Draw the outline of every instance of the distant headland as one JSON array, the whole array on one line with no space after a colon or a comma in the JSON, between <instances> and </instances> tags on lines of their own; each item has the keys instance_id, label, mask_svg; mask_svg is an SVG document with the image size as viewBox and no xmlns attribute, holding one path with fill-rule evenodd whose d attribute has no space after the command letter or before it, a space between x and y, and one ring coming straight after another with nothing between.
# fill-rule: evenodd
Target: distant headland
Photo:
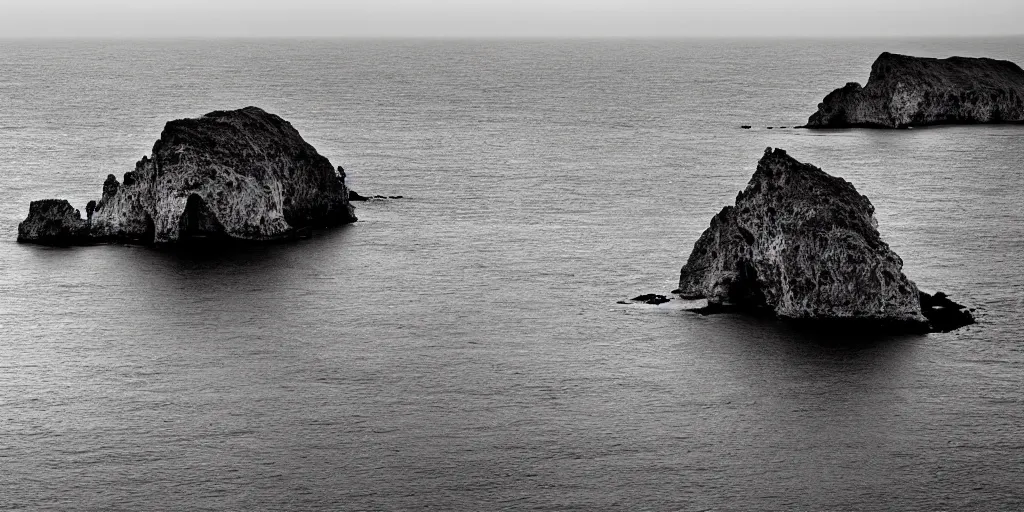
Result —
<instances>
[{"instance_id":1,"label":"distant headland","mask_svg":"<svg viewBox=\"0 0 1024 512\"><path fill-rule=\"evenodd\" d=\"M827 95L804 128L834 128L851 127L896 128L949 124L1024 123L1024 70L1014 62L984 58L953 57L945 59L915 57L884 52L874 61L867 84L849 83Z\"/></svg>"}]
</instances>

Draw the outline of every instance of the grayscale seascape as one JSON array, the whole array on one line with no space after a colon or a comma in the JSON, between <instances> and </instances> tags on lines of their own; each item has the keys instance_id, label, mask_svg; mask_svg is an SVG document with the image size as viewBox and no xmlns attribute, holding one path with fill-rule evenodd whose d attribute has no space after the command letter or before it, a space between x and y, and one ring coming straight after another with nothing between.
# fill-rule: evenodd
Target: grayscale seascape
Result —
<instances>
[{"instance_id":1,"label":"grayscale seascape","mask_svg":"<svg viewBox=\"0 0 1024 512\"><path fill-rule=\"evenodd\" d=\"M0 510L66 510L1020 510L1024 504L1024 125L948 126L902 130L798 130L826 93L850 81L866 82L872 61L883 51L935 57L982 56L1024 63L1024 38L941 39L565 39L0 40L0 398ZM904 260L904 272L924 290L942 290L976 310L978 324L949 333L894 336L805 331L781 322L732 314L702 316L666 306L618 305L618 299L676 288L680 268L712 216L736 198L768 145L849 181L875 205L880 234ZM287 120L363 194L403 195L403 199L357 203L359 221L297 242L214 251L110 245L56 249L14 242L30 200L62 196L79 209L98 196L106 174L121 175L151 149L166 121L254 104Z\"/></svg>"}]
</instances>

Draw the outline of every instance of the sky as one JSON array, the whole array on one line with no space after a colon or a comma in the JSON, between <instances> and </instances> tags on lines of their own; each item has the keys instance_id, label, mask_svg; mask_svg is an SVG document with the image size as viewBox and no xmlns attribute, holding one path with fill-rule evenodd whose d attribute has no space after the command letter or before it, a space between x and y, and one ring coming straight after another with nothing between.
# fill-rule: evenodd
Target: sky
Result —
<instances>
[{"instance_id":1,"label":"sky","mask_svg":"<svg viewBox=\"0 0 1024 512\"><path fill-rule=\"evenodd\" d=\"M983 36L1024 34L1024 0L474 0L0 0L0 37L474 37L736 37Z\"/></svg>"}]
</instances>

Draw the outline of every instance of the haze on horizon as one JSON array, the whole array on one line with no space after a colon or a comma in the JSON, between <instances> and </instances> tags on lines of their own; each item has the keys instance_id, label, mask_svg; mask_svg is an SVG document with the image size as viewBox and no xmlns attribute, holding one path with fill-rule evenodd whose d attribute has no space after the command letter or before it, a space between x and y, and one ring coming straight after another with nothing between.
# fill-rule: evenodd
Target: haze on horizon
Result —
<instances>
[{"instance_id":1,"label":"haze on horizon","mask_svg":"<svg viewBox=\"0 0 1024 512\"><path fill-rule=\"evenodd\" d=\"M356 0L177 0L171 4L163 0L0 0L0 37L411 37L863 37L992 36L1024 34L1024 1L1011 0L867 0L834 2L827 0Z\"/></svg>"}]
</instances>

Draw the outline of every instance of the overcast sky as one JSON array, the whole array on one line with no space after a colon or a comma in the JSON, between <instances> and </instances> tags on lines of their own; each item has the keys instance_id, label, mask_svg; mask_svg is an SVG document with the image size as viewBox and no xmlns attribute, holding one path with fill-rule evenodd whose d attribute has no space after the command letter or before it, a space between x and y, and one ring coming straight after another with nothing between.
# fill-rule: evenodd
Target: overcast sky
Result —
<instances>
[{"instance_id":1,"label":"overcast sky","mask_svg":"<svg viewBox=\"0 0 1024 512\"><path fill-rule=\"evenodd\" d=\"M575 37L613 36L682 37L721 36L943 36L1016 35L1024 33L1024 0L526 0L0 0L0 37L206 37L210 36L247 37L329 36L340 37L390 36L467 37L550 36Z\"/></svg>"}]
</instances>

